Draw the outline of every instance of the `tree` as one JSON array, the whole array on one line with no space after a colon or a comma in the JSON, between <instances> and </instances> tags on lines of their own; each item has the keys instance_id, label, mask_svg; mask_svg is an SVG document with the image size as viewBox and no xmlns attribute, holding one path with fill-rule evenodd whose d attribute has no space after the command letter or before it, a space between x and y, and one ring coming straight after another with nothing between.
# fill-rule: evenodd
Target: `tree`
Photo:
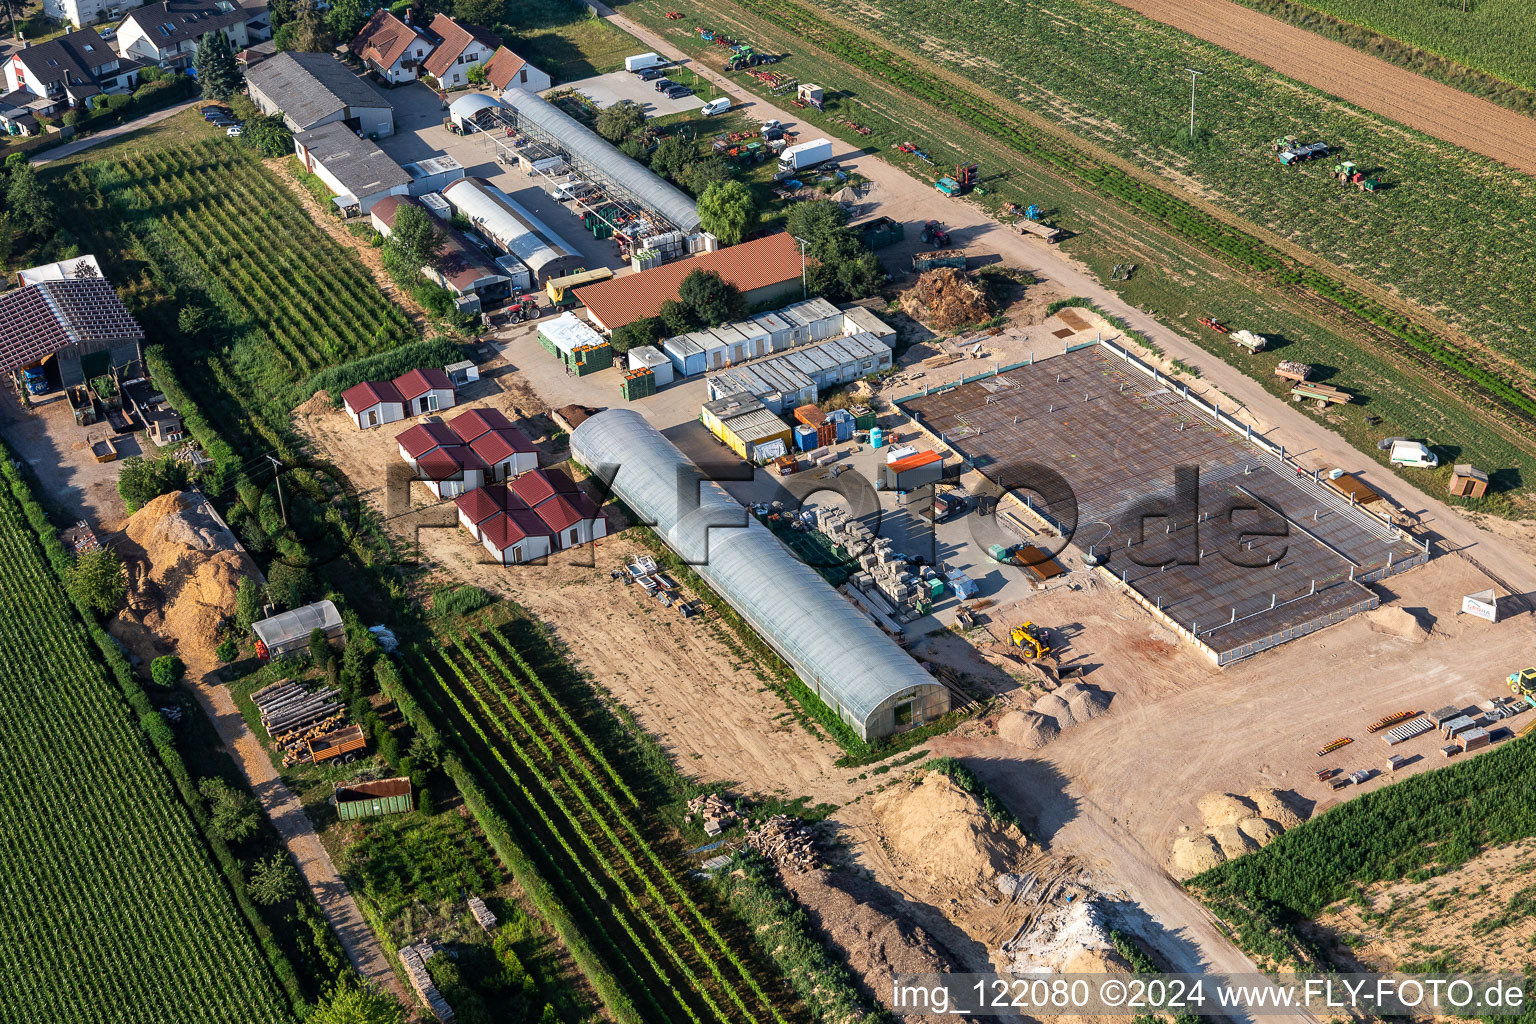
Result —
<instances>
[{"instance_id":1,"label":"tree","mask_svg":"<svg viewBox=\"0 0 1536 1024\"><path fill-rule=\"evenodd\" d=\"M326 17L326 23L336 39L343 41L351 41L358 33L370 17L370 8L365 6L362 0L333 0Z\"/></svg>"},{"instance_id":2,"label":"tree","mask_svg":"<svg viewBox=\"0 0 1536 1024\"><path fill-rule=\"evenodd\" d=\"M307 569L284 562L275 562L268 575L267 593L270 601L276 606L285 610L290 610L304 604L312 590L313 580Z\"/></svg>"},{"instance_id":3,"label":"tree","mask_svg":"<svg viewBox=\"0 0 1536 1024\"><path fill-rule=\"evenodd\" d=\"M123 461L117 488L130 514L161 495L185 489L189 483L189 470L188 465L167 455L157 457L133 456Z\"/></svg>"},{"instance_id":4,"label":"tree","mask_svg":"<svg viewBox=\"0 0 1536 1024\"><path fill-rule=\"evenodd\" d=\"M406 1024L405 1010L398 1000L369 983L344 983L333 988L305 1018L305 1024Z\"/></svg>"},{"instance_id":5,"label":"tree","mask_svg":"<svg viewBox=\"0 0 1536 1024\"><path fill-rule=\"evenodd\" d=\"M286 124L280 113L266 116L254 116L246 119L241 137L242 143L252 146L266 157L280 157L293 152L293 134Z\"/></svg>"},{"instance_id":6,"label":"tree","mask_svg":"<svg viewBox=\"0 0 1536 1024\"><path fill-rule=\"evenodd\" d=\"M676 299L668 299L663 301L657 315L667 336L681 335L693 330L700 325L694 319L690 310Z\"/></svg>"},{"instance_id":7,"label":"tree","mask_svg":"<svg viewBox=\"0 0 1536 1024\"><path fill-rule=\"evenodd\" d=\"M209 777L199 781L199 792L209 805L210 831L228 843L240 843L254 835L259 827L259 817L254 799L245 791L231 787L220 778Z\"/></svg>"},{"instance_id":8,"label":"tree","mask_svg":"<svg viewBox=\"0 0 1536 1024\"><path fill-rule=\"evenodd\" d=\"M185 665L180 658L175 655L166 655L154 659L151 665L151 677L154 683L158 685L168 687L173 685L185 676Z\"/></svg>"},{"instance_id":9,"label":"tree","mask_svg":"<svg viewBox=\"0 0 1536 1024\"><path fill-rule=\"evenodd\" d=\"M635 347L653 344L663 336L664 325L660 319L655 317L642 317L613 330L609 340L611 348L617 353L624 353Z\"/></svg>"},{"instance_id":10,"label":"tree","mask_svg":"<svg viewBox=\"0 0 1536 1024\"><path fill-rule=\"evenodd\" d=\"M292 23L297 13L298 0L269 0L268 8L270 25L274 32L284 26Z\"/></svg>"},{"instance_id":11,"label":"tree","mask_svg":"<svg viewBox=\"0 0 1536 1024\"><path fill-rule=\"evenodd\" d=\"M729 320L739 319L746 314L745 300L736 286L724 280L717 271L694 270L685 277L678 288L679 300L696 322L709 326L717 326Z\"/></svg>"},{"instance_id":12,"label":"tree","mask_svg":"<svg viewBox=\"0 0 1536 1024\"><path fill-rule=\"evenodd\" d=\"M251 624L259 619L262 615L263 596L261 586L252 578L248 576L241 578L237 588L236 599L236 626L242 633L250 630Z\"/></svg>"},{"instance_id":13,"label":"tree","mask_svg":"<svg viewBox=\"0 0 1536 1024\"><path fill-rule=\"evenodd\" d=\"M205 34L194 51L193 64L204 98L222 101L239 89L241 77L228 41L221 30Z\"/></svg>"},{"instance_id":14,"label":"tree","mask_svg":"<svg viewBox=\"0 0 1536 1024\"><path fill-rule=\"evenodd\" d=\"M272 906L293 898L298 892L298 876L290 858L284 853L278 852L265 859L256 861L253 865L247 887L252 899L262 906Z\"/></svg>"},{"instance_id":15,"label":"tree","mask_svg":"<svg viewBox=\"0 0 1536 1024\"><path fill-rule=\"evenodd\" d=\"M453 15L460 21L479 26L491 26L497 23L507 21L507 5L505 0L453 0L452 7Z\"/></svg>"},{"instance_id":16,"label":"tree","mask_svg":"<svg viewBox=\"0 0 1536 1024\"><path fill-rule=\"evenodd\" d=\"M712 183L730 180L732 176L730 168L722 158L710 156L692 163L683 174L681 180L683 185L695 196L701 195Z\"/></svg>"},{"instance_id":17,"label":"tree","mask_svg":"<svg viewBox=\"0 0 1536 1024\"><path fill-rule=\"evenodd\" d=\"M127 591L126 575L122 561L111 548L101 548L81 554L66 571L65 579L67 591L76 602L104 617L114 614L125 599Z\"/></svg>"},{"instance_id":18,"label":"tree","mask_svg":"<svg viewBox=\"0 0 1536 1024\"><path fill-rule=\"evenodd\" d=\"M330 662L331 650L326 634L322 629L316 628L311 631L308 638L308 644L312 662L316 668L323 668Z\"/></svg>"},{"instance_id":19,"label":"tree","mask_svg":"<svg viewBox=\"0 0 1536 1024\"><path fill-rule=\"evenodd\" d=\"M222 662L229 663L238 659L240 652L239 645L235 637L231 636L220 641L215 650L216 657Z\"/></svg>"},{"instance_id":20,"label":"tree","mask_svg":"<svg viewBox=\"0 0 1536 1024\"><path fill-rule=\"evenodd\" d=\"M596 117L595 126L599 134L610 141L616 143L625 139L644 125L645 117L643 110L640 106L630 101L622 101L601 110Z\"/></svg>"},{"instance_id":21,"label":"tree","mask_svg":"<svg viewBox=\"0 0 1536 1024\"><path fill-rule=\"evenodd\" d=\"M54 228L55 206L38 181L35 171L29 163L19 163L12 168L6 197L15 226L27 235L40 239L49 236Z\"/></svg>"},{"instance_id":22,"label":"tree","mask_svg":"<svg viewBox=\"0 0 1536 1024\"><path fill-rule=\"evenodd\" d=\"M283 27L293 29L290 36L291 46L287 48L303 52L322 52L330 50L334 46L335 40L313 0L301 0L292 23Z\"/></svg>"},{"instance_id":23,"label":"tree","mask_svg":"<svg viewBox=\"0 0 1536 1024\"><path fill-rule=\"evenodd\" d=\"M384 245L385 256L395 264L391 271L399 276L409 273L411 281L418 278L423 267L434 263L446 240L431 214L419 206L402 204L397 210L392 230Z\"/></svg>"},{"instance_id":24,"label":"tree","mask_svg":"<svg viewBox=\"0 0 1536 1024\"><path fill-rule=\"evenodd\" d=\"M655 173L680 181L684 173L696 158L696 150L693 144L679 135L671 135L661 141L651 156L650 167Z\"/></svg>"},{"instance_id":25,"label":"tree","mask_svg":"<svg viewBox=\"0 0 1536 1024\"><path fill-rule=\"evenodd\" d=\"M468 83L472 85L481 85L486 82L487 76L483 62L477 62L466 71L465 76Z\"/></svg>"},{"instance_id":26,"label":"tree","mask_svg":"<svg viewBox=\"0 0 1536 1024\"><path fill-rule=\"evenodd\" d=\"M10 213L6 211L0 211L0 266L8 266L14 249L14 233Z\"/></svg>"},{"instance_id":27,"label":"tree","mask_svg":"<svg viewBox=\"0 0 1536 1024\"><path fill-rule=\"evenodd\" d=\"M718 237L723 245L733 245L741 242L749 227L756 225L758 214L756 201L750 189L741 181L730 180L710 184L698 198L697 207L702 227Z\"/></svg>"},{"instance_id":28,"label":"tree","mask_svg":"<svg viewBox=\"0 0 1536 1024\"><path fill-rule=\"evenodd\" d=\"M818 200L794 204L786 219L786 228L793 237L815 244L821 241L844 226L849 218L847 212L841 204L830 200Z\"/></svg>"},{"instance_id":29,"label":"tree","mask_svg":"<svg viewBox=\"0 0 1536 1024\"><path fill-rule=\"evenodd\" d=\"M853 234L845 229L838 229L826 235L808 249L808 253L816 262L807 268L808 289L833 301L847 301L868 296L877 291L885 276L875 255L866 249Z\"/></svg>"}]
</instances>

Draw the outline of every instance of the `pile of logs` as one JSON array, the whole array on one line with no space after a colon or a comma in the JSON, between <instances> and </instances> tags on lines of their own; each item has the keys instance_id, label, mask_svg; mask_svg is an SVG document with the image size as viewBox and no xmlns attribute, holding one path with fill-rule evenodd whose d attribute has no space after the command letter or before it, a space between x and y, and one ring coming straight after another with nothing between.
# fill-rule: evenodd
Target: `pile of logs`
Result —
<instances>
[{"instance_id":1,"label":"pile of logs","mask_svg":"<svg viewBox=\"0 0 1536 1024\"><path fill-rule=\"evenodd\" d=\"M699 815L702 819L706 834L712 837L717 836L737 822L738 816L734 807L718 794L712 793L698 796L688 802L689 813Z\"/></svg>"},{"instance_id":2,"label":"pile of logs","mask_svg":"<svg viewBox=\"0 0 1536 1024\"><path fill-rule=\"evenodd\" d=\"M818 870L824 866L816 848L815 840L798 819L785 815L774 815L759 828L746 836L746 846L772 861L780 870L791 869L800 872Z\"/></svg>"}]
</instances>

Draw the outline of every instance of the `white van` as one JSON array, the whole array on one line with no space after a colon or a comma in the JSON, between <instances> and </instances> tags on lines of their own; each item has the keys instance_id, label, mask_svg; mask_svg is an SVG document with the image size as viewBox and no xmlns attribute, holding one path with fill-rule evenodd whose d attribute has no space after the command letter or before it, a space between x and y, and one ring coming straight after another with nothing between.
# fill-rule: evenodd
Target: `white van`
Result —
<instances>
[{"instance_id":1,"label":"white van","mask_svg":"<svg viewBox=\"0 0 1536 1024\"><path fill-rule=\"evenodd\" d=\"M1433 468L1438 466L1438 458L1427 446L1420 442L1403 440L1395 442L1392 447L1390 457L1391 464L1413 468Z\"/></svg>"},{"instance_id":2,"label":"white van","mask_svg":"<svg viewBox=\"0 0 1536 1024\"><path fill-rule=\"evenodd\" d=\"M702 113L706 116L712 116L723 113L729 110L731 106L731 100L727 97L719 97L706 103L702 108Z\"/></svg>"},{"instance_id":3,"label":"white van","mask_svg":"<svg viewBox=\"0 0 1536 1024\"><path fill-rule=\"evenodd\" d=\"M629 72L637 72L669 63L656 52L648 52L642 54L625 57L625 69Z\"/></svg>"}]
</instances>

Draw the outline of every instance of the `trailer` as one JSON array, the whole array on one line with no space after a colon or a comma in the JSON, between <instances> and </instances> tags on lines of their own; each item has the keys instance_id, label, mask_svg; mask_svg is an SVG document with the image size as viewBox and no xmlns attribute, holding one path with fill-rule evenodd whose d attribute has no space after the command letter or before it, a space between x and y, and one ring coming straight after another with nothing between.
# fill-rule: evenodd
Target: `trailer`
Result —
<instances>
[{"instance_id":1,"label":"trailer","mask_svg":"<svg viewBox=\"0 0 1536 1024\"><path fill-rule=\"evenodd\" d=\"M1066 237L1066 232L1060 228L1029 219L1025 219L1017 222L1017 226L1022 234L1030 234L1041 238L1049 244L1055 244Z\"/></svg>"},{"instance_id":2,"label":"trailer","mask_svg":"<svg viewBox=\"0 0 1536 1024\"><path fill-rule=\"evenodd\" d=\"M1315 400L1322 406L1333 404L1348 404L1353 401L1353 395L1336 387L1318 382L1303 381L1295 384L1290 391L1293 401Z\"/></svg>"},{"instance_id":3,"label":"trailer","mask_svg":"<svg viewBox=\"0 0 1536 1024\"><path fill-rule=\"evenodd\" d=\"M397 777L383 780L336 785L333 797L339 817L345 821L377 815L407 813L414 809L412 784L408 777Z\"/></svg>"},{"instance_id":4,"label":"trailer","mask_svg":"<svg viewBox=\"0 0 1536 1024\"><path fill-rule=\"evenodd\" d=\"M1308 381L1314 368L1311 365L1288 360L1283 360L1277 364L1274 372L1276 376L1298 382Z\"/></svg>"},{"instance_id":5,"label":"trailer","mask_svg":"<svg viewBox=\"0 0 1536 1024\"><path fill-rule=\"evenodd\" d=\"M330 760L355 761L359 751L366 749L366 737L361 727L355 724L339 730L309 739L306 744L313 763L318 764Z\"/></svg>"},{"instance_id":6,"label":"trailer","mask_svg":"<svg viewBox=\"0 0 1536 1024\"><path fill-rule=\"evenodd\" d=\"M1267 339L1262 335L1244 329L1231 333L1228 340L1252 353L1257 353L1264 350L1267 345Z\"/></svg>"},{"instance_id":7,"label":"trailer","mask_svg":"<svg viewBox=\"0 0 1536 1024\"><path fill-rule=\"evenodd\" d=\"M864 246L869 249L876 250L903 241L905 232L903 224L887 216L882 216L871 220L850 225L850 230L856 233Z\"/></svg>"},{"instance_id":8,"label":"trailer","mask_svg":"<svg viewBox=\"0 0 1536 1024\"><path fill-rule=\"evenodd\" d=\"M967 268L967 254L962 250L940 250L935 252L914 254L912 258L912 266L914 270L920 272L945 267L949 267L962 270Z\"/></svg>"},{"instance_id":9,"label":"trailer","mask_svg":"<svg viewBox=\"0 0 1536 1024\"><path fill-rule=\"evenodd\" d=\"M833 145L829 139L819 138L787 147L779 156L778 173L781 178L832 159Z\"/></svg>"}]
</instances>

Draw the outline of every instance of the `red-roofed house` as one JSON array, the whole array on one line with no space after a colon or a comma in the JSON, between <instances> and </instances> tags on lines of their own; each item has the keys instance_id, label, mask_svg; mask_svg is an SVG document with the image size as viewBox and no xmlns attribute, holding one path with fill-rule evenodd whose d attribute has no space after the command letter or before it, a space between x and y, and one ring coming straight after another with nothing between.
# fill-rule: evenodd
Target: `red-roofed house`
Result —
<instances>
[{"instance_id":1,"label":"red-roofed house","mask_svg":"<svg viewBox=\"0 0 1536 1024\"><path fill-rule=\"evenodd\" d=\"M456 403L456 391L450 378L444 370L438 368L414 369L391 382L405 403L407 416L434 412L453 407Z\"/></svg>"},{"instance_id":2,"label":"red-roofed house","mask_svg":"<svg viewBox=\"0 0 1536 1024\"><path fill-rule=\"evenodd\" d=\"M551 553L554 539L539 518L525 506L498 513L482 524L479 532L483 546L503 565L521 563L544 557Z\"/></svg>"},{"instance_id":3,"label":"red-roofed house","mask_svg":"<svg viewBox=\"0 0 1536 1024\"><path fill-rule=\"evenodd\" d=\"M489 480L493 482L507 480L536 469L538 465L537 450L530 440L499 410L486 408L470 410L451 421L450 425L461 440L472 448L490 467Z\"/></svg>"},{"instance_id":4,"label":"red-roofed house","mask_svg":"<svg viewBox=\"0 0 1536 1024\"><path fill-rule=\"evenodd\" d=\"M391 382L362 382L344 391L342 397L347 414L360 429L367 429L405 419L405 408L404 401Z\"/></svg>"},{"instance_id":5,"label":"red-roofed house","mask_svg":"<svg viewBox=\"0 0 1536 1024\"><path fill-rule=\"evenodd\" d=\"M436 44L422 32L383 8L376 11L350 44L351 52L359 57L367 67L393 85L416 80L421 66Z\"/></svg>"},{"instance_id":6,"label":"red-roofed house","mask_svg":"<svg viewBox=\"0 0 1536 1024\"><path fill-rule=\"evenodd\" d=\"M550 76L538 69L504 46L500 46L486 65L487 82L499 92L504 92L510 89L523 89L537 93L551 88L552 82Z\"/></svg>"},{"instance_id":7,"label":"red-roofed house","mask_svg":"<svg viewBox=\"0 0 1536 1024\"><path fill-rule=\"evenodd\" d=\"M454 88L468 83L467 71L477 63L486 62L501 44L501 39L484 28L462 24L446 14L435 14L429 29L440 41L425 60L424 69L438 81L443 88Z\"/></svg>"},{"instance_id":8,"label":"red-roofed house","mask_svg":"<svg viewBox=\"0 0 1536 1024\"><path fill-rule=\"evenodd\" d=\"M506 497L510 493L505 486L489 485L463 494L456 499L459 523L478 541L484 540L479 528L481 524L506 510Z\"/></svg>"},{"instance_id":9,"label":"red-roofed house","mask_svg":"<svg viewBox=\"0 0 1536 1024\"><path fill-rule=\"evenodd\" d=\"M460 437L445 424L440 422L428 422L415 425L396 437L400 455L414 470L418 470L418 461L428 453L439 448L463 445Z\"/></svg>"},{"instance_id":10,"label":"red-roofed house","mask_svg":"<svg viewBox=\"0 0 1536 1024\"><path fill-rule=\"evenodd\" d=\"M467 410L448 423L465 443L469 443L490 430L516 430L513 422L500 410L492 408L473 408Z\"/></svg>"},{"instance_id":11,"label":"red-roofed house","mask_svg":"<svg viewBox=\"0 0 1536 1024\"><path fill-rule=\"evenodd\" d=\"M607 535L605 517L598 505L559 469L538 469L520 476L508 484L509 489L531 507L535 513L555 535L558 550L598 540Z\"/></svg>"},{"instance_id":12,"label":"red-roofed house","mask_svg":"<svg viewBox=\"0 0 1536 1024\"><path fill-rule=\"evenodd\" d=\"M488 468L482 459L467 446L457 445L436 447L419 457L415 463L416 472L438 498L453 498L483 486Z\"/></svg>"}]
</instances>

